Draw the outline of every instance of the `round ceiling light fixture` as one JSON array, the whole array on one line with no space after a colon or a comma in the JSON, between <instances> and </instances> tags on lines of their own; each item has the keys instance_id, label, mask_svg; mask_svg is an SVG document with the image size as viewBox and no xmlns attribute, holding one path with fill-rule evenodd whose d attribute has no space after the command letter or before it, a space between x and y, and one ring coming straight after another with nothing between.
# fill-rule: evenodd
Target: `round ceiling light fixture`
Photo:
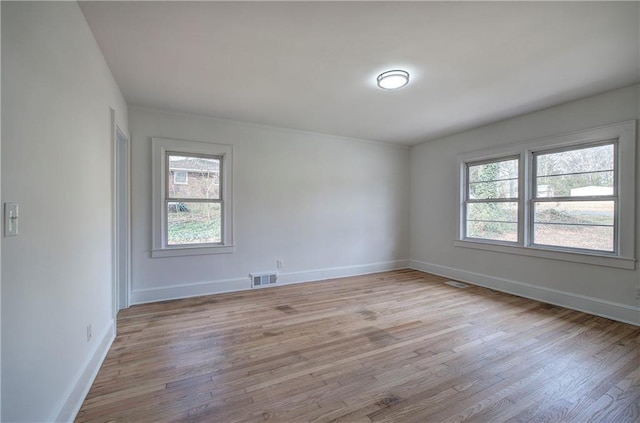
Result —
<instances>
[{"instance_id":1,"label":"round ceiling light fixture","mask_svg":"<svg viewBox=\"0 0 640 423\"><path fill-rule=\"evenodd\" d=\"M403 70L390 70L380 74L377 78L377 84L380 88L385 89L397 89L402 87L408 84L409 80L409 73Z\"/></svg>"}]
</instances>

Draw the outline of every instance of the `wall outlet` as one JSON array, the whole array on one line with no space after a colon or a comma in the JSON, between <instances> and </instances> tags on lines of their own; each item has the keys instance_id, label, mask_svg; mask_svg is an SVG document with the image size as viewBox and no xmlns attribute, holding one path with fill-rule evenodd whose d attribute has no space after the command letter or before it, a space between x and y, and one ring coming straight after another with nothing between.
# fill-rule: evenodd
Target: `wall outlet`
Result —
<instances>
[{"instance_id":1,"label":"wall outlet","mask_svg":"<svg viewBox=\"0 0 640 423\"><path fill-rule=\"evenodd\" d=\"M90 323L86 328L86 332L87 342L89 342L91 340L92 336L92 326Z\"/></svg>"},{"instance_id":2,"label":"wall outlet","mask_svg":"<svg viewBox=\"0 0 640 423\"><path fill-rule=\"evenodd\" d=\"M284 261L282 259L278 259L277 262L277 268L280 269L284 267Z\"/></svg>"}]
</instances>

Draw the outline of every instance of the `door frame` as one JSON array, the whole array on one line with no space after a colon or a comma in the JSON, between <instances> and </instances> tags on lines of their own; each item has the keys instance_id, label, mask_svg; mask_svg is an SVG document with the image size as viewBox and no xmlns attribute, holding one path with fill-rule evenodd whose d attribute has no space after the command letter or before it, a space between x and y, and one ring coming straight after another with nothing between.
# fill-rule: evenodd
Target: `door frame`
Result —
<instances>
[{"instance_id":1,"label":"door frame","mask_svg":"<svg viewBox=\"0 0 640 423\"><path fill-rule=\"evenodd\" d=\"M112 168L113 224L113 288L112 308L115 328L117 323L117 313L122 309L128 308L130 304L131 280L131 182L130 138L119 124L115 110L111 108L112 126L112 132L113 164ZM124 181L124 188L121 186Z\"/></svg>"}]
</instances>

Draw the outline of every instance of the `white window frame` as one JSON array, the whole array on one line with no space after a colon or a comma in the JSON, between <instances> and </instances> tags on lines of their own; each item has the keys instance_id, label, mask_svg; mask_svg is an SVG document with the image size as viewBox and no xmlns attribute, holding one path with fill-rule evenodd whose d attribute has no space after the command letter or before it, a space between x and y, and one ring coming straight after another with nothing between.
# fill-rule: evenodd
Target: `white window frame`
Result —
<instances>
[{"instance_id":1,"label":"white window frame","mask_svg":"<svg viewBox=\"0 0 640 423\"><path fill-rule=\"evenodd\" d=\"M548 245L535 243L535 237L532 235L531 246L576 252L581 250L587 253L591 253L596 252L603 255L608 255L617 256L619 247L618 238L619 218L618 195L618 173L619 169L618 158L618 140L608 140L595 143L581 143L580 145L561 148L546 149L532 153L531 179L531 194L529 215L534 216L535 203L557 202L612 201L614 204L614 218L613 229L614 233L613 246L613 251L606 251L586 249L575 247L552 246ZM613 193L609 195L577 196L561 197L539 197L536 195L537 187L537 172L536 165L537 157L541 154L549 154L560 153L570 151L575 151L579 149L596 147L606 145L613 145L613 158L614 164ZM535 223L532 217L527 223L529 226L529 235L534 233L534 227Z\"/></svg>"},{"instance_id":2,"label":"white window frame","mask_svg":"<svg viewBox=\"0 0 640 423\"><path fill-rule=\"evenodd\" d=\"M463 200L462 211L462 235L464 239L475 240L482 242L489 242L508 245L518 245L522 240L522 232L519 223L522 220L521 205L522 192L521 187L522 173L521 164L519 159L520 155L508 155L506 156L493 157L488 159L468 161L464 163L464 192L462 196ZM517 222L517 241L492 240L479 238L469 237L466 236L467 230L467 205L475 203L481 203L494 202L514 202L518 204ZM501 198L493 199L473 200L469 198L469 187L467 183L469 175L469 166L493 163L512 160L518 160L518 196L514 198Z\"/></svg>"},{"instance_id":3,"label":"white window frame","mask_svg":"<svg viewBox=\"0 0 640 423\"><path fill-rule=\"evenodd\" d=\"M189 177L189 172L186 170L174 170L173 173L173 183L176 185L188 185ZM176 178L178 174L184 174L185 176L184 181L180 181Z\"/></svg>"},{"instance_id":4,"label":"white window frame","mask_svg":"<svg viewBox=\"0 0 640 423\"><path fill-rule=\"evenodd\" d=\"M233 149L230 145L162 138L152 138L152 242L151 257L155 258L198 255L234 253L235 249L233 241ZM173 246L167 244L167 214L165 203L168 178L167 153L176 154L216 156L221 157L220 175L222 202L222 239L220 243L210 244L179 245Z\"/></svg>"},{"instance_id":5,"label":"white window frame","mask_svg":"<svg viewBox=\"0 0 640 423\"><path fill-rule=\"evenodd\" d=\"M574 262L627 269L635 269L635 201L636 121L633 120L552 137L486 149L458 155L458 177L457 218L455 246ZM573 248L545 246L532 243L532 210L534 181L533 154L603 143L608 141L615 141L617 176L614 192L617 196L616 224L615 231L616 252L612 253L608 252ZM466 169L468 164L484 161L490 161L510 156L519 156L519 192L520 200L518 216L518 243L512 243L465 237Z\"/></svg>"}]
</instances>

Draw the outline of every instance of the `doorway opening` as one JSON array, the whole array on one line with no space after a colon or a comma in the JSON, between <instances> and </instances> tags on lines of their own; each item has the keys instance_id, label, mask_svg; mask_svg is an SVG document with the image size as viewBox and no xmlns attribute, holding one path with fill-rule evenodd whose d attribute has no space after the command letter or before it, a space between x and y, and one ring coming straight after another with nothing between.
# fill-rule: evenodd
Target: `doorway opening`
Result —
<instances>
[{"instance_id":1,"label":"doorway opening","mask_svg":"<svg viewBox=\"0 0 640 423\"><path fill-rule=\"evenodd\" d=\"M114 320L119 311L129 307L130 303L130 180L130 149L129 140L125 134L115 122L114 115L114 150L115 154L114 173L114 215L115 219L114 250Z\"/></svg>"}]
</instances>

